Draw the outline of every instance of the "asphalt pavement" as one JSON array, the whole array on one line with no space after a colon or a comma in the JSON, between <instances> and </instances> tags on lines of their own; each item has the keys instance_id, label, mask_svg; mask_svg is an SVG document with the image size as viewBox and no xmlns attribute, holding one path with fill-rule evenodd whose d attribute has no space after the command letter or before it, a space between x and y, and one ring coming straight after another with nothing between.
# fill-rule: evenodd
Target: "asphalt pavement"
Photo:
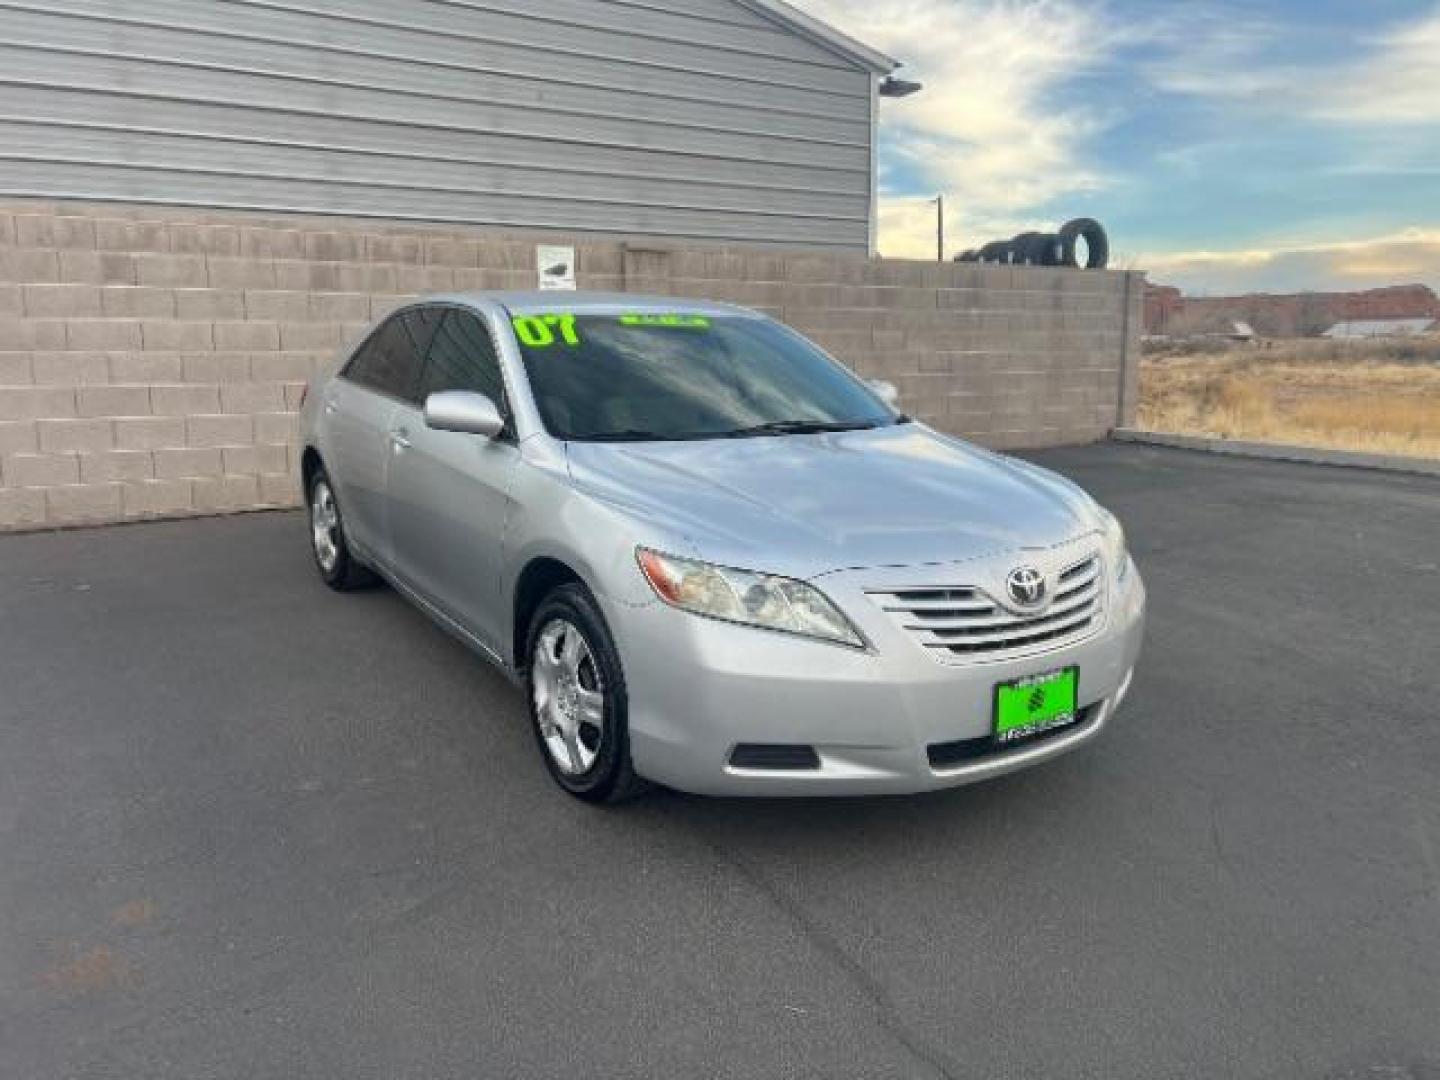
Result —
<instances>
[{"instance_id":1,"label":"asphalt pavement","mask_svg":"<svg viewBox=\"0 0 1440 1080\"><path fill-rule=\"evenodd\" d=\"M662 792L627 807L597 810L563 797L544 775L515 689L385 588L346 597L325 590L310 565L302 516L280 513L0 538L0 1078L584 1078L681 1077L1287 1078L1436 1080L1440 1061L1440 481L1111 444L1033 455L1084 484L1124 519L1151 593L1150 635L1131 698L1104 739L1062 760L1000 781L932 796L871 800L719 801Z\"/></svg>"}]
</instances>

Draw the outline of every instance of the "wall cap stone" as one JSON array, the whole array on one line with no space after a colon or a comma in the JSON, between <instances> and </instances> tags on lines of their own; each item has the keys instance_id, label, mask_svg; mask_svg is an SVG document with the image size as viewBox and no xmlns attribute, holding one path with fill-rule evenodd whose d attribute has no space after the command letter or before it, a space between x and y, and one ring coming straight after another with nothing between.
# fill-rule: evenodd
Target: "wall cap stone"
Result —
<instances>
[{"instance_id":1,"label":"wall cap stone","mask_svg":"<svg viewBox=\"0 0 1440 1080\"><path fill-rule=\"evenodd\" d=\"M1118 427L1110 435L1116 441L1231 456L1326 466L1342 467L1440 477L1440 460L1281 444L1156 432Z\"/></svg>"}]
</instances>

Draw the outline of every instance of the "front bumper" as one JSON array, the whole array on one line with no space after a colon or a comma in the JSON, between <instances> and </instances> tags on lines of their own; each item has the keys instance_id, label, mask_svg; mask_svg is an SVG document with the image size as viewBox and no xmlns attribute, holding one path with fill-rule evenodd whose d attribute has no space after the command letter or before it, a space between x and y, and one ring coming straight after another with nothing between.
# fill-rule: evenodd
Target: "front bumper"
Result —
<instances>
[{"instance_id":1,"label":"front bumper","mask_svg":"<svg viewBox=\"0 0 1440 1080\"><path fill-rule=\"evenodd\" d=\"M1053 758L1094 739L1108 723L1128 690L1143 636L1146 596L1138 570L1132 567L1123 584L1110 584L1103 626L1083 641L1016 659L942 664L864 598L864 582L857 573L827 577L822 584L856 622L874 648L860 651L698 617L657 603L640 606L605 605L621 649L626 674L632 759L637 773L668 786L700 794L766 796L901 794L953 787L994 777ZM1079 666L1081 722L1035 742L949 764L941 748L990 735L995 684L1071 665ZM733 767L730 755L738 744L788 744L814 747L819 766L799 771Z\"/></svg>"}]
</instances>

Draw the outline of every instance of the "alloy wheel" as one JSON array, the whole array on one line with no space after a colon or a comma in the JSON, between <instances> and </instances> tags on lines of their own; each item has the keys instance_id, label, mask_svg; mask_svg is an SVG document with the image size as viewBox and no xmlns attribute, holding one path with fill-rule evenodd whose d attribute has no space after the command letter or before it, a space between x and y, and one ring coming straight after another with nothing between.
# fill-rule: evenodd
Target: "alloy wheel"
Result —
<instances>
[{"instance_id":1,"label":"alloy wheel","mask_svg":"<svg viewBox=\"0 0 1440 1080\"><path fill-rule=\"evenodd\" d=\"M333 572L338 562L340 550L339 515L333 494L326 480L320 479L314 485L311 500L311 517L313 545L316 557L323 571L328 574Z\"/></svg>"},{"instance_id":2,"label":"alloy wheel","mask_svg":"<svg viewBox=\"0 0 1440 1080\"><path fill-rule=\"evenodd\" d=\"M536 721L543 741L557 768L567 776L579 776L589 772L599 755L604 735L605 696L597 665L588 642L578 628L565 619L556 618L545 624L537 638L532 659L532 690Z\"/></svg>"}]
</instances>

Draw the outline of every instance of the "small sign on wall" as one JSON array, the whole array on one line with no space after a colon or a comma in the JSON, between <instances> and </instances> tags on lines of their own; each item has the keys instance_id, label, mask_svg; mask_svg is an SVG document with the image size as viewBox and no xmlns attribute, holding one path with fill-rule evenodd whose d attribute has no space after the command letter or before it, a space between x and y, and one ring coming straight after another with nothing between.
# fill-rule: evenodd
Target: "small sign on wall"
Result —
<instances>
[{"instance_id":1,"label":"small sign on wall","mask_svg":"<svg viewBox=\"0 0 1440 1080\"><path fill-rule=\"evenodd\" d=\"M537 245L537 267L539 288L544 291L557 290L576 291L576 252L573 246Z\"/></svg>"}]
</instances>

